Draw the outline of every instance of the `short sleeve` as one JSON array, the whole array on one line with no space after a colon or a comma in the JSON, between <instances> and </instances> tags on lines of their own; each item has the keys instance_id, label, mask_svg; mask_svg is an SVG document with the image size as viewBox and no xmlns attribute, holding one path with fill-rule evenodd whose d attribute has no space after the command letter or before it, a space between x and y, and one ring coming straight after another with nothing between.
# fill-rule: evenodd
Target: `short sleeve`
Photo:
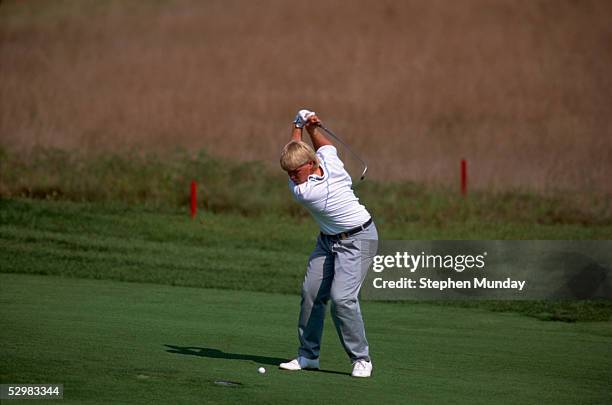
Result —
<instances>
[{"instance_id":1,"label":"short sleeve","mask_svg":"<svg viewBox=\"0 0 612 405\"><path fill-rule=\"evenodd\" d=\"M335 146L331 145L324 145L319 148L316 153L320 159L328 163L338 164L343 167L344 166L337 154L337 150Z\"/></svg>"}]
</instances>

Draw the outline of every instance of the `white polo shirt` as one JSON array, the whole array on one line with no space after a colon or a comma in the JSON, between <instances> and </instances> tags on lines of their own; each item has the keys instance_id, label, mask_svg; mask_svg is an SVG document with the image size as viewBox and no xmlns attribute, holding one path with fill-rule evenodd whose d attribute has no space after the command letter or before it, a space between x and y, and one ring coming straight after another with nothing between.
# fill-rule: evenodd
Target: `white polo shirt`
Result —
<instances>
[{"instance_id":1,"label":"white polo shirt","mask_svg":"<svg viewBox=\"0 0 612 405\"><path fill-rule=\"evenodd\" d=\"M326 145L319 148L316 153L320 161L320 166L323 171L323 176L310 175L307 181L298 185L289 180L289 187L295 199L307 209L319 225L322 233L330 235L341 233L357 227L368 221L371 216L364 206L360 204L352 189L352 181L350 176L344 168L344 164L338 157L336 148L331 145Z\"/></svg>"}]
</instances>

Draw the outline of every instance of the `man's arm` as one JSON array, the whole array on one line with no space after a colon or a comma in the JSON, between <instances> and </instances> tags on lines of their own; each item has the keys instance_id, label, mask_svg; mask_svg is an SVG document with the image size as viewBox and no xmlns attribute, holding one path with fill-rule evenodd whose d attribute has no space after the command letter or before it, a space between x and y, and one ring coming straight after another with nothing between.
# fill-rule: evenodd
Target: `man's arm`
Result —
<instances>
[{"instance_id":1,"label":"man's arm","mask_svg":"<svg viewBox=\"0 0 612 405\"><path fill-rule=\"evenodd\" d=\"M327 145L333 145L333 143L320 131L318 127L321 121L315 114L308 119L306 126L307 131L309 134L313 144L315 151L321 147Z\"/></svg>"},{"instance_id":2,"label":"man's arm","mask_svg":"<svg viewBox=\"0 0 612 405\"><path fill-rule=\"evenodd\" d=\"M291 138L292 141L302 141L302 128L297 128L299 127L294 126L292 131Z\"/></svg>"}]
</instances>

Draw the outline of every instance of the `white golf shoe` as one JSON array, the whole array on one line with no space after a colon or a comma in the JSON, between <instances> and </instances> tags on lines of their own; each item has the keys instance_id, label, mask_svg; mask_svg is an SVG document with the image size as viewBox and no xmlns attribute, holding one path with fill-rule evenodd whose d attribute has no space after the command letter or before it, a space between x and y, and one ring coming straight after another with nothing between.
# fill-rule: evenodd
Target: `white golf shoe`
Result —
<instances>
[{"instance_id":1,"label":"white golf shoe","mask_svg":"<svg viewBox=\"0 0 612 405\"><path fill-rule=\"evenodd\" d=\"M370 377L372 372L373 367L371 362L364 360L358 360L353 363L352 377Z\"/></svg>"},{"instance_id":2,"label":"white golf shoe","mask_svg":"<svg viewBox=\"0 0 612 405\"><path fill-rule=\"evenodd\" d=\"M286 363L281 363L279 366L280 369L295 371L303 369L319 369L319 359L310 359L300 356Z\"/></svg>"}]
</instances>

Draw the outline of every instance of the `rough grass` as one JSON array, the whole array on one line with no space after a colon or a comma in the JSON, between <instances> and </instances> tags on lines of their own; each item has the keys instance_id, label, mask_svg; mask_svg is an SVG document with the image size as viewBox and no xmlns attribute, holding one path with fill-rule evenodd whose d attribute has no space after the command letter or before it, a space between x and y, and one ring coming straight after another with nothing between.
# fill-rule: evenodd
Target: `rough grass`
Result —
<instances>
[{"instance_id":1,"label":"rough grass","mask_svg":"<svg viewBox=\"0 0 612 405\"><path fill-rule=\"evenodd\" d=\"M307 212L292 200L287 189L287 178L280 169L270 169L260 162L238 163L212 156L203 151L196 154L178 151L166 154L121 153L95 154L73 153L59 149L35 148L26 153L19 154L0 149L0 197L22 197L39 199L96 202L117 202L172 209L188 206L191 179L197 181L199 188L199 205L201 209L216 213L232 213L246 216L285 215L297 218L308 218ZM420 229L462 228L464 232L448 231L461 239L490 238L491 234L485 229L494 228L516 230L520 228L524 234L513 232L501 238L527 239L535 233L529 229L539 226L545 227L566 226L574 230L575 234L565 234L569 238L609 238L612 233L612 197L601 194L570 194L560 193L545 196L523 191L503 192L472 192L464 199L456 189L405 182L381 182L367 180L362 183L355 183L356 192L383 228L389 228L389 238L408 239ZM436 236L444 237L444 231ZM553 235L548 235L552 239L559 239Z\"/></svg>"}]
</instances>

